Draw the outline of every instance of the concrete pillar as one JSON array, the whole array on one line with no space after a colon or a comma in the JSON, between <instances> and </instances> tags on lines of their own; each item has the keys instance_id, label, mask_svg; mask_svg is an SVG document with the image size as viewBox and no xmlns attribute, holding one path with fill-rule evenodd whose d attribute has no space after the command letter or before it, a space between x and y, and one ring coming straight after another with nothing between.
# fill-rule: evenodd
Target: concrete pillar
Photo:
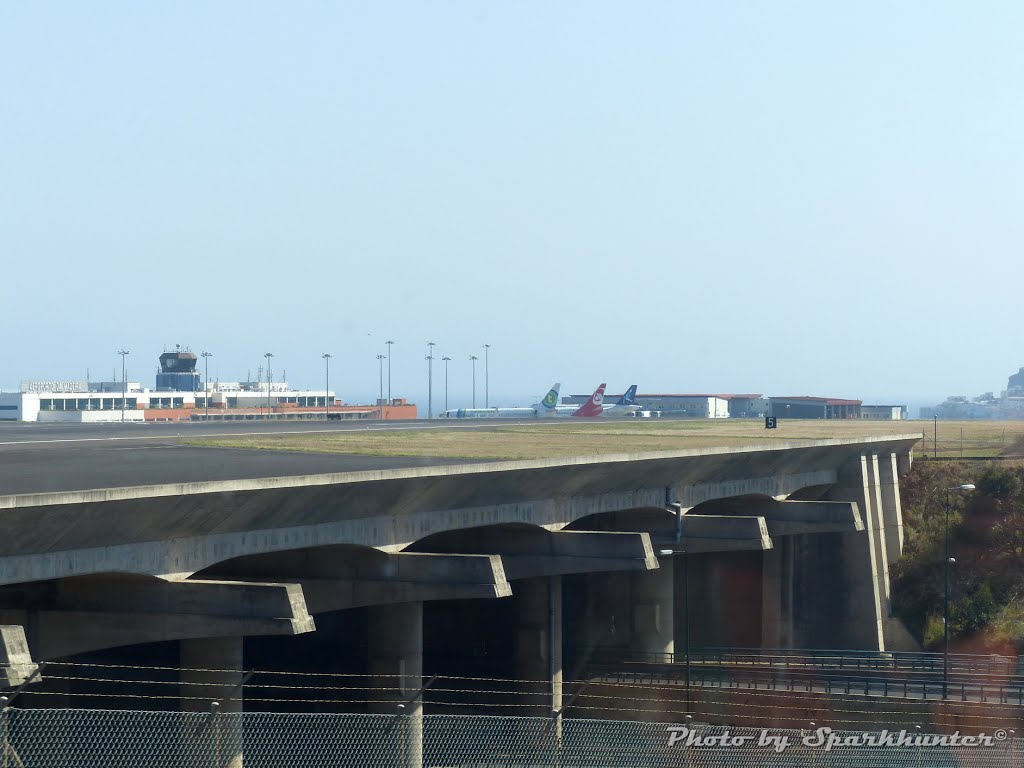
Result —
<instances>
[{"instance_id":1,"label":"concrete pillar","mask_svg":"<svg viewBox=\"0 0 1024 768\"><path fill-rule=\"evenodd\" d=\"M654 661L669 661L675 649L674 636L674 564L677 559L681 560L685 555L660 557L660 567L652 571L630 573L632 597L632 618L630 650L643 655Z\"/></svg>"},{"instance_id":2,"label":"concrete pillar","mask_svg":"<svg viewBox=\"0 0 1024 768\"><path fill-rule=\"evenodd\" d=\"M371 711L386 713L395 716L392 732L395 737L379 747L386 752L379 757L382 764L395 764L408 768L421 768L423 761L423 702L422 698L423 674L423 602L411 602L378 606L368 608L369 669L371 684L371 696L380 702L369 706Z\"/></svg>"},{"instance_id":3,"label":"concrete pillar","mask_svg":"<svg viewBox=\"0 0 1024 768\"><path fill-rule=\"evenodd\" d=\"M32 661L24 629L21 625L0 625L0 687L18 687L31 677L35 678L36 666Z\"/></svg>"},{"instance_id":4,"label":"concrete pillar","mask_svg":"<svg viewBox=\"0 0 1024 768\"><path fill-rule=\"evenodd\" d=\"M529 681L528 690L533 693L543 693L545 702L535 714L547 716L557 712L556 720L560 728L561 712L563 704L563 628L562 605L562 577L554 576L520 580L513 585L516 604L517 620L515 649L517 678Z\"/></svg>"},{"instance_id":5,"label":"concrete pillar","mask_svg":"<svg viewBox=\"0 0 1024 768\"><path fill-rule=\"evenodd\" d=\"M904 544L904 536L902 512L899 484L899 462L895 453L887 453L879 456L879 470L882 505L883 521L886 543L887 560L890 565L896 562L902 555Z\"/></svg>"},{"instance_id":6,"label":"concrete pillar","mask_svg":"<svg viewBox=\"0 0 1024 768\"><path fill-rule=\"evenodd\" d=\"M856 502L863 520L865 531L834 535L834 551L829 552L827 557L819 559L813 578L815 584L824 586L826 594L818 596L844 607L842 633L835 640L848 648L880 651L885 650L883 600L884 589L878 567L880 562L887 568L887 563L877 557L875 530L875 517L872 513L868 483L868 458L862 455L843 468L838 482L828 493L829 500ZM814 633L828 636L828 632L820 631Z\"/></svg>"},{"instance_id":7,"label":"concrete pillar","mask_svg":"<svg viewBox=\"0 0 1024 768\"><path fill-rule=\"evenodd\" d=\"M212 764L219 768L241 768L243 763L242 689L243 671L243 637L225 637L201 639L181 640L179 646L181 673L181 709L185 712L211 712L211 703L215 701L219 703L216 713L211 715L210 725L199 732L209 737L209 748L212 752Z\"/></svg>"},{"instance_id":8,"label":"concrete pillar","mask_svg":"<svg viewBox=\"0 0 1024 768\"><path fill-rule=\"evenodd\" d=\"M872 509L873 529L873 538L875 547L876 567L879 576L878 580L883 617L888 617L890 613L891 592L888 565L887 543L884 514L879 463L879 456L873 453L867 457L866 463L868 486L868 500Z\"/></svg>"},{"instance_id":9,"label":"concrete pillar","mask_svg":"<svg viewBox=\"0 0 1024 768\"><path fill-rule=\"evenodd\" d=\"M795 570L794 566L795 536L778 536L773 538L774 548L762 553L762 607L761 614L762 648L793 648L795 635L794 598Z\"/></svg>"}]
</instances>

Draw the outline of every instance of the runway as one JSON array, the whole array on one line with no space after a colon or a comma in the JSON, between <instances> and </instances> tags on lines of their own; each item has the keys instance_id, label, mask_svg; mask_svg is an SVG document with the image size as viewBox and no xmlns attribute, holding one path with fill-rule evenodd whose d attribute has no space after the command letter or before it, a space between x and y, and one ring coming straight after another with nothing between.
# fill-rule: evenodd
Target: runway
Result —
<instances>
[{"instance_id":1,"label":"runway","mask_svg":"<svg viewBox=\"0 0 1024 768\"><path fill-rule=\"evenodd\" d=\"M501 418L466 421L424 420L374 421L363 420L341 421L280 421L145 423L73 424L55 424L15 422L0 425L0 450L9 446L116 441L128 442L166 439L291 433L298 434L312 434L354 430L361 431L390 431L436 429L488 429L498 426L536 424L538 420L527 420Z\"/></svg>"},{"instance_id":2,"label":"runway","mask_svg":"<svg viewBox=\"0 0 1024 768\"><path fill-rule=\"evenodd\" d=\"M534 421L500 419L457 423L425 420L386 422L259 422L72 425L18 423L0 426L0 496L172 483L261 478L467 463L458 459L419 457L386 457L222 448L186 445L184 440L205 437L272 434L310 434L352 431L459 430L488 430L500 425L538 423Z\"/></svg>"}]
</instances>

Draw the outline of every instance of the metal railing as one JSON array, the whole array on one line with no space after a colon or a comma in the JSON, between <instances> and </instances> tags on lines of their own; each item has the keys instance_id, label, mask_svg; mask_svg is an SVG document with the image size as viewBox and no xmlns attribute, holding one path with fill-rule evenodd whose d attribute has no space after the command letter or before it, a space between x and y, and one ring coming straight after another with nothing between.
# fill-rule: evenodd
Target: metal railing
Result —
<instances>
[{"instance_id":1,"label":"metal railing","mask_svg":"<svg viewBox=\"0 0 1024 768\"><path fill-rule=\"evenodd\" d=\"M692 649L688 656L691 665L770 667L809 667L821 669L896 671L915 673L943 673L944 657L941 653L907 652L888 652L844 650L730 648L702 647ZM1008 679L1024 678L1024 657L952 653L948 656L950 673ZM684 652L666 653L648 653L613 647L600 647L584 651L578 648L573 655L587 658L592 662L602 664L624 662L668 664L682 664L687 656Z\"/></svg>"},{"instance_id":2,"label":"metal railing","mask_svg":"<svg viewBox=\"0 0 1024 768\"><path fill-rule=\"evenodd\" d=\"M697 666L690 669L689 680L692 686L702 687L762 690L889 697L926 700L949 699L1024 706L1024 684L977 681L951 681L944 685L941 679L878 676L785 669L772 670L743 668L727 669ZM591 671L599 680L622 683L668 682L683 685L685 672L680 664L649 664L640 669L633 666L610 666L603 669L596 667Z\"/></svg>"}]
</instances>

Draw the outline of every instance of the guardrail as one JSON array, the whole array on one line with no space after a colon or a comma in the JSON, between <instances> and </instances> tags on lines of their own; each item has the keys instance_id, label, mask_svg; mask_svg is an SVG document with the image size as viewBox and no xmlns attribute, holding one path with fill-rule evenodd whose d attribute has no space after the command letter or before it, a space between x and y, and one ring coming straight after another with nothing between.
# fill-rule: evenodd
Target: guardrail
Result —
<instances>
[{"instance_id":1,"label":"guardrail","mask_svg":"<svg viewBox=\"0 0 1024 768\"><path fill-rule=\"evenodd\" d=\"M941 680L860 676L856 675L826 674L787 670L770 671L755 669L728 670L698 667L690 669L689 684L696 687L724 688L873 696L908 699L940 700L944 698L961 700L1024 706L1024 683L991 683L976 681L950 681L945 687ZM634 669L597 666L589 670L590 674L606 682L626 683L663 682L683 683L685 672L681 664L667 665L645 665L644 669Z\"/></svg>"},{"instance_id":2,"label":"guardrail","mask_svg":"<svg viewBox=\"0 0 1024 768\"><path fill-rule=\"evenodd\" d=\"M717 648L713 647L694 648L688 655L684 652L668 653L648 653L613 647L600 647L589 649L571 649L570 656L587 659L600 663L611 661L666 664L682 664L688 659L691 665L720 665L762 667L812 667L821 669L897 671L920 673L942 673L944 669L944 655L940 653L888 652L845 650ZM1024 678L1024 657L951 653L948 657L950 674L982 675L991 678Z\"/></svg>"}]
</instances>

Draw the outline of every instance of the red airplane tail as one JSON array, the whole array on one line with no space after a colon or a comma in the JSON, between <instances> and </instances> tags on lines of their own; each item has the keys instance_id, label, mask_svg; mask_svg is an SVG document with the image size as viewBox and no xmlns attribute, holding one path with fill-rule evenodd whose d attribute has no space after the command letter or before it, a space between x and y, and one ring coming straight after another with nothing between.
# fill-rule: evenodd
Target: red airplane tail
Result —
<instances>
[{"instance_id":1,"label":"red airplane tail","mask_svg":"<svg viewBox=\"0 0 1024 768\"><path fill-rule=\"evenodd\" d=\"M606 384L602 383L593 394L590 399L572 414L573 417L595 417L600 415L603 411L603 401Z\"/></svg>"}]
</instances>

